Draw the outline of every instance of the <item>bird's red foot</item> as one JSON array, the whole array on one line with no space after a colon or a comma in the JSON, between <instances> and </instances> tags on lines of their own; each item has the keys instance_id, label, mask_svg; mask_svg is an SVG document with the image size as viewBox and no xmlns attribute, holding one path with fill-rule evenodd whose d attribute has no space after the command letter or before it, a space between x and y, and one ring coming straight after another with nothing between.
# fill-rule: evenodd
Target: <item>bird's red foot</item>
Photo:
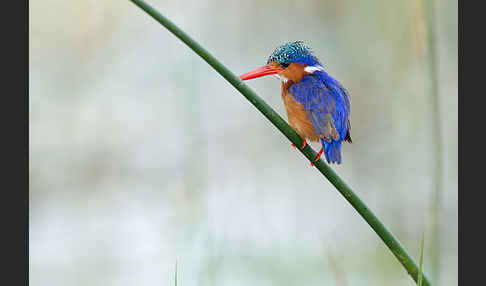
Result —
<instances>
[{"instance_id":1,"label":"bird's red foot","mask_svg":"<svg viewBox=\"0 0 486 286\"><path fill-rule=\"evenodd\" d=\"M307 145L306 139L305 141L304 139L302 145L301 149L304 149Z\"/></svg>"},{"instance_id":2,"label":"bird's red foot","mask_svg":"<svg viewBox=\"0 0 486 286\"><path fill-rule=\"evenodd\" d=\"M301 147L301 149L304 149L307 145L306 139L305 141L304 139ZM295 149L296 148L295 144L290 145Z\"/></svg>"},{"instance_id":3,"label":"bird's red foot","mask_svg":"<svg viewBox=\"0 0 486 286\"><path fill-rule=\"evenodd\" d=\"M315 162L319 160L322 155L324 150L323 151L323 147L322 146L316 157L310 164L312 166L314 166L313 162Z\"/></svg>"}]
</instances>

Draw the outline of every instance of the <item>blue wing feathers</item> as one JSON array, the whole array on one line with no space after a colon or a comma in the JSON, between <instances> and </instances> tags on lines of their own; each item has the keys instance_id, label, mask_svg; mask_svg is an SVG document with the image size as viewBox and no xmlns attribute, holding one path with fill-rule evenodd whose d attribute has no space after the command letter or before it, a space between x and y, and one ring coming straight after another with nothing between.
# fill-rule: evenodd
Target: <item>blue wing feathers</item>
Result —
<instances>
[{"instance_id":1,"label":"blue wing feathers","mask_svg":"<svg viewBox=\"0 0 486 286\"><path fill-rule=\"evenodd\" d=\"M327 161L332 162L341 163L341 144L344 139L350 141L349 132L350 126L349 122L350 106L350 101L347 92L338 81L333 78L323 71L317 71L302 78L300 82L292 84L289 88L290 93L294 96L295 100L303 105L316 132L324 138L321 139L324 149L324 153Z\"/></svg>"}]
</instances>

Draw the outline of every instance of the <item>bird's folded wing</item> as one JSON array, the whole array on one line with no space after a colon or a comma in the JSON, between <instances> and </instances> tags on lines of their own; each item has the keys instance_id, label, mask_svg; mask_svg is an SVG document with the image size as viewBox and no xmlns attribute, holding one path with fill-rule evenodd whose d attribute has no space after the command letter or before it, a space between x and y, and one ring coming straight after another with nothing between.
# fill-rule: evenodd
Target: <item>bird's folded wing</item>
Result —
<instances>
[{"instance_id":1,"label":"bird's folded wing","mask_svg":"<svg viewBox=\"0 0 486 286\"><path fill-rule=\"evenodd\" d=\"M343 109L336 105L341 103L341 101L337 101L341 95L337 94L335 90L330 90L319 77L313 76L306 76L298 83L290 86L289 90L296 100L303 105L316 132L319 136L329 142L340 139L339 131L344 127L342 123L347 120L347 116Z\"/></svg>"}]
</instances>

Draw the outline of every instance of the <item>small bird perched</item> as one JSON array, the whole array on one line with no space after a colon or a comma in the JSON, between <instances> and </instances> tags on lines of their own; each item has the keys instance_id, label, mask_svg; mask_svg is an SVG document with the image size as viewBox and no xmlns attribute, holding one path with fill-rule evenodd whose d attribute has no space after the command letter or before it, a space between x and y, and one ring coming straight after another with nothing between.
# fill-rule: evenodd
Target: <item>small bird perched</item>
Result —
<instances>
[{"instance_id":1,"label":"small bird perched","mask_svg":"<svg viewBox=\"0 0 486 286\"><path fill-rule=\"evenodd\" d=\"M350 101L347 91L338 81L326 73L322 65L309 48L300 41L285 43L276 49L267 60L267 64L261 67L240 76L240 80L247 80L267 75L276 75L282 82L282 97L287 113L289 124L304 140L301 149L307 145L306 139L313 141L321 141L322 147L314 161L318 160L324 152L327 163L335 163L340 164L342 160L341 153L341 147L343 140L351 143L350 128Z\"/></svg>"}]
</instances>

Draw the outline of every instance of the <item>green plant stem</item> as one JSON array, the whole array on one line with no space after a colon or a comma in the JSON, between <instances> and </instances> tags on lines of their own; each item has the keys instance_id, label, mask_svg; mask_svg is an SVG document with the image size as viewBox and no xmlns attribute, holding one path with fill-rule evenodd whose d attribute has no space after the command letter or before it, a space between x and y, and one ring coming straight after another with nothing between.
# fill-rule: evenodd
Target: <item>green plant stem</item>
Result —
<instances>
[{"instance_id":1,"label":"green plant stem","mask_svg":"<svg viewBox=\"0 0 486 286\"><path fill-rule=\"evenodd\" d=\"M174 281L174 285L177 286L178 285L177 282L177 273L178 275L177 268L177 262L176 260L175 267L175 272Z\"/></svg>"},{"instance_id":2,"label":"green plant stem","mask_svg":"<svg viewBox=\"0 0 486 286\"><path fill-rule=\"evenodd\" d=\"M290 140L295 146L301 146L303 141L301 137L268 105L252 90L234 74L195 41L173 23L142 0L130 0L151 16L187 45L202 58L242 94ZM393 235L340 177L321 159L313 164L336 188L372 228L383 241L416 282L418 278L418 268L416 264L408 254L400 243ZM316 157L317 153L308 145L303 149L298 148L310 162ZM423 275L423 286L430 285L425 275Z\"/></svg>"},{"instance_id":3,"label":"green plant stem","mask_svg":"<svg viewBox=\"0 0 486 286\"><path fill-rule=\"evenodd\" d=\"M418 286L422 286L423 284L423 279L422 275L423 263L424 245L424 231L422 234L421 240L420 251L419 268L418 285Z\"/></svg>"},{"instance_id":4,"label":"green plant stem","mask_svg":"<svg viewBox=\"0 0 486 286\"><path fill-rule=\"evenodd\" d=\"M436 47L435 15L434 14L435 9L433 0L425 0L427 35L427 58L429 77L430 107L431 105L430 119L432 155L432 178L433 182L432 195L432 226L431 224L432 236L430 245L432 256L431 260L432 268L432 277L439 285L440 273L440 257L441 207L442 175L442 147L440 119L440 102L438 86L438 75Z\"/></svg>"}]
</instances>

